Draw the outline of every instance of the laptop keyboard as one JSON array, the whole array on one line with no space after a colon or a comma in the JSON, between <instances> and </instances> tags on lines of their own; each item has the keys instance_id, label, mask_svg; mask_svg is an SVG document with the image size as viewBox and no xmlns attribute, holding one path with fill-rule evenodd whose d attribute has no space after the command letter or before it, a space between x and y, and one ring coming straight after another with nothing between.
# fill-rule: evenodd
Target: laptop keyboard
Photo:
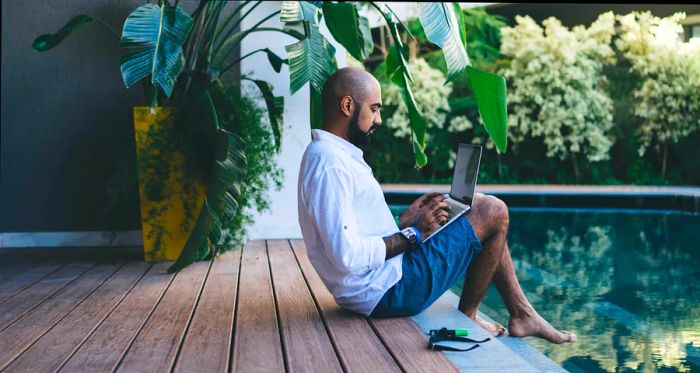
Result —
<instances>
[{"instance_id":1,"label":"laptop keyboard","mask_svg":"<svg viewBox=\"0 0 700 373\"><path fill-rule=\"evenodd\" d=\"M466 209L464 205L453 200L451 198L447 198L445 201L450 207L451 208L448 212L448 221L452 220L455 216L462 214Z\"/></svg>"}]
</instances>

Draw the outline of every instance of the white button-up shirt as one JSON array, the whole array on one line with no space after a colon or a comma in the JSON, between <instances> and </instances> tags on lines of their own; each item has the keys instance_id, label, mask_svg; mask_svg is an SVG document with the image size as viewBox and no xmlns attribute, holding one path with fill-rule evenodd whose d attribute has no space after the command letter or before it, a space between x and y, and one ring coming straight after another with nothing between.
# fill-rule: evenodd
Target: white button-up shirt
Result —
<instances>
[{"instance_id":1,"label":"white button-up shirt","mask_svg":"<svg viewBox=\"0 0 700 373\"><path fill-rule=\"evenodd\" d=\"M362 156L362 151L344 139L323 130L312 130L312 141L307 147L302 159L298 182L298 206L299 220L309 259L326 286L340 306L364 315L369 315L387 290L402 277L402 253L385 261L386 248L383 238L399 231L379 185Z\"/></svg>"}]
</instances>

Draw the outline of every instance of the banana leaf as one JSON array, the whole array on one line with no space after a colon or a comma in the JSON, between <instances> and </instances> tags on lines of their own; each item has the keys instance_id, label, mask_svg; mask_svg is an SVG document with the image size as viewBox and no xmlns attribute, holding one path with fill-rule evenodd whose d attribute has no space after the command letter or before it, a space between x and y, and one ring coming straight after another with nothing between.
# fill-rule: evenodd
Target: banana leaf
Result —
<instances>
[{"instance_id":1,"label":"banana leaf","mask_svg":"<svg viewBox=\"0 0 700 373\"><path fill-rule=\"evenodd\" d=\"M506 83L505 78L496 74L480 70L468 65L467 70L468 77L477 102L478 109L487 131L494 142L497 148L501 153L505 153L507 148L507 113L506 90Z\"/></svg>"},{"instance_id":2,"label":"banana leaf","mask_svg":"<svg viewBox=\"0 0 700 373\"><path fill-rule=\"evenodd\" d=\"M318 24L319 18L319 9L318 4L306 1L292 1L284 0L281 6L280 21L284 23L291 23L307 21L313 24Z\"/></svg>"},{"instance_id":3,"label":"banana leaf","mask_svg":"<svg viewBox=\"0 0 700 373\"><path fill-rule=\"evenodd\" d=\"M386 61L386 72L391 81L399 86L401 90L403 100L408 110L411 132L411 141L414 153L416 164L416 168L421 168L427 164L427 156L425 152L426 145L425 140L427 129L427 122L418 108L410 85L412 78L408 65L408 53L406 45L403 43L399 33L397 24L393 21L393 17L389 15L385 15L385 20L394 39L394 43L390 48Z\"/></svg>"},{"instance_id":4,"label":"banana leaf","mask_svg":"<svg viewBox=\"0 0 700 373\"><path fill-rule=\"evenodd\" d=\"M127 88L151 74L151 82L162 89L166 96L170 97L174 85L184 66L184 58L182 46L191 30L193 23L191 17L178 6L158 5L149 3L139 7L128 16L124 24L121 42L122 46L135 48L135 52L128 54L121 59L121 70L123 79Z\"/></svg>"},{"instance_id":5,"label":"banana leaf","mask_svg":"<svg viewBox=\"0 0 700 373\"><path fill-rule=\"evenodd\" d=\"M359 61L364 61L371 53L373 49L373 42L371 32L367 18L359 15L356 6L350 3L343 3L323 2L323 14L325 19L325 23L333 36L353 57Z\"/></svg>"},{"instance_id":6,"label":"banana leaf","mask_svg":"<svg viewBox=\"0 0 700 373\"><path fill-rule=\"evenodd\" d=\"M284 99L282 96L274 96L271 85L263 80L253 80L255 79L241 78L247 80L248 80L256 84L260 91L266 103L271 127L275 141L276 151L279 152L281 148L281 141L283 125Z\"/></svg>"},{"instance_id":7,"label":"banana leaf","mask_svg":"<svg viewBox=\"0 0 700 373\"><path fill-rule=\"evenodd\" d=\"M284 30L303 30L306 37L298 42L285 47L288 55L288 61L290 72L290 90L293 95L308 82L310 83L310 119L312 128L320 128L323 121L323 112L321 94L325 82L337 69L335 62L335 49L320 32L318 24L321 16L317 3L294 1L283 1L280 19L284 24Z\"/></svg>"},{"instance_id":8,"label":"banana leaf","mask_svg":"<svg viewBox=\"0 0 700 373\"><path fill-rule=\"evenodd\" d=\"M454 13L456 17L457 25L459 29L460 39L466 50L467 46L466 26L465 22L463 12L459 3L452 3Z\"/></svg>"},{"instance_id":9,"label":"banana leaf","mask_svg":"<svg viewBox=\"0 0 700 373\"><path fill-rule=\"evenodd\" d=\"M313 128L320 128L323 119L322 112L322 107L318 106L321 101L321 93L326 80L335 72L336 68L333 60L335 53L335 48L324 38L317 26L309 25L310 33L306 38L296 43L286 46L288 57L290 73L290 88L292 95L296 92L308 82L310 83L310 115Z\"/></svg>"},{"instance_id":10,"label":"banana leaf","mask_svg":"<svg viewBox=\"0 0 700 373\"><path fill-rule=\"evenodd\" d=\"M240 190L240 183L244 180L246 173L245 143L239 136L219 128L216 148L217 156L211 175L204 203L201 210L194 228L181 254L175 263L168 269L169 273L176 272L196 261L205 259L214 253L212 246L216 245L222 236L221 216L225 213L232 216L238 211L238 204L237 199L241 194L234 192Z\"/></svg>"},{"instance_id":11,"label":"banana leaf","mask_svg":"<svg viewBox=\"0 0 700 373\"><path fill-rule=\"evenodd\" d=\"M448 82L454 80L458 74L462 72L470 63L465 47L466 43L464 42L460 33L460 27L453 7L447 4L439 2L419 3L419 18L427 38L442 49L448 69Z\"/></svg>"}]
</instances>

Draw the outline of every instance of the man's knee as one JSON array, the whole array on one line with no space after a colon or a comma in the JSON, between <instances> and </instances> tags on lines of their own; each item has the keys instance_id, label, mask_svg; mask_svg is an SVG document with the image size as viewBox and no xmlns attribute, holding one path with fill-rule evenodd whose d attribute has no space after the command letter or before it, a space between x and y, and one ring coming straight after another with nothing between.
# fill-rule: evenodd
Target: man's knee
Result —
<instances>
[{"instance_id":1,"label":"man's knee","mask_svg":"<svg viewBox=\"0 0 700 373\"><path fill-rule=\"evenodd\" d=\"M503 201L496 197L489 195L483 195L484 207L487 217L487 219L493 223L495 228L502 230L507 230L509 222L509 215L507 205Z\"/></svg>"}]
</instances>

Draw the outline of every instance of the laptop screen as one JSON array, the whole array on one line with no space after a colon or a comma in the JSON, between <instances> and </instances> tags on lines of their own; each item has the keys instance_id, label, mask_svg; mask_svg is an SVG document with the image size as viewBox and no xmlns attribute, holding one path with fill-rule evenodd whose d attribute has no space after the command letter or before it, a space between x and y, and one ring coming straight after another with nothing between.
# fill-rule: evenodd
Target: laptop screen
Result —
<instances>
[{"instance_id":1,"label":"laptop screen","mask_svg":"<svg viewBox=\"0 0 700 373\"><path fill-rule=\"evenodd\" d=\"M482 146L467 144L460 144L458 151L450 194L451 198L467 205L471 206L478 176L478 172L482 150Z\"/></svg>"}]
</instances>

